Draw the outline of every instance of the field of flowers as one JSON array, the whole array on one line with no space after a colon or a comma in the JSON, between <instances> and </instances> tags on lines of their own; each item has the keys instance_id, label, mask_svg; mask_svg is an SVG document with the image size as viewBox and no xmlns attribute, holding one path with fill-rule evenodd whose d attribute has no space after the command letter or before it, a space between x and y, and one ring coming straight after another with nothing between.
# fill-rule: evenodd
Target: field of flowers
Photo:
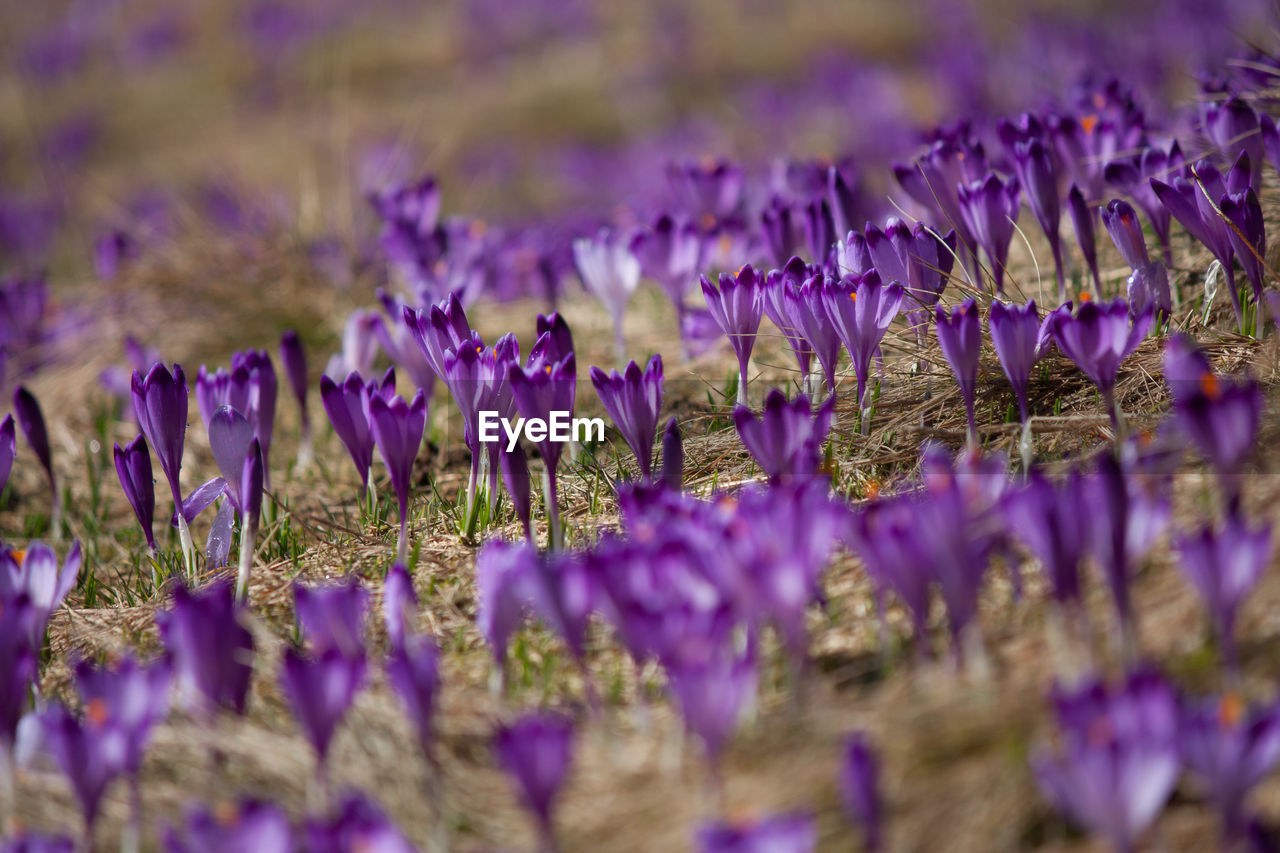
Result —
<instances>
[{"instance_id":1,"label":"field of flowers","mask_svg":"<svg viewBox=\"0 0 1280 853\"><path fill-rule=\"evenodd\" d=\"M1280 18L1265 0L1136 0L1125 2L655 0L631 5L582 0L60 2L0 2L0 813L0 851L626 851L1280 850L1280 574L1274 569L1280 397ZM608 431L564 439L536 428L559 417L602 418Z\"/></svg>"}]
</instances>

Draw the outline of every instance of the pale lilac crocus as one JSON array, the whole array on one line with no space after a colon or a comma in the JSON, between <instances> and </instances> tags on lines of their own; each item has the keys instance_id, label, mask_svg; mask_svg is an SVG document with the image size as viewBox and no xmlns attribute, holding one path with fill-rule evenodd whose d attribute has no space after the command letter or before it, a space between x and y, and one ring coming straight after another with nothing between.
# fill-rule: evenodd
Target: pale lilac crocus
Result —
<instances>
[{"instance_id":1,"label":"pale lilac crocus","mask_svg":"<svg viewBox=\"0 0 1280 853\"><path fill-rule=\"evenodd\" d=\"M573 252L579 275L585 288L602 303L612 318L617 356L620 364L625 358L626 344L623 329L623 318L628 304L639 283L640 265L625 239L607 229L602 229L595 238L581 238L573 242Z\"/></svg>"}]
</instances>

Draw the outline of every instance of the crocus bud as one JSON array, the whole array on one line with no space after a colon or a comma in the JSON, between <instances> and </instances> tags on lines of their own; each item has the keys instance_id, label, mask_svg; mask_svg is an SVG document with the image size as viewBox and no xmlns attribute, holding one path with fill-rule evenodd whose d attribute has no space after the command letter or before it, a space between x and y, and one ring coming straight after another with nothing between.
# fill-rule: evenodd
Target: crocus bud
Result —
<instances>
[{"instance_id":1,"label":"crocus bud","mask_svg":"<svg viewBox=\"0 0 1280 853\"><path fill-rule=\"evenodd\" d=\"M1147 266L1150 262L1137 213L1129 203L1120 199L1112 199L1102 212L1103 223L1116 246L1127 264L1136 270Z\"/></svg>"},{"instance_id":2,"label":"crocus bud","mask_svg":"<svg viewBox=\"0 0 1280 853\"><path fill-rule=\"evenodd\" d=\"M663 436L663 448L661 477L663 482L668 488L678 491L682 488L683 481L684 455L681 433L676 420L673 416L669 420Z\"/></svg>"},{"instance_id":3,"label":"crocus bud","mask_svg":"<svg viewBox=\"0 0 1280 853\"><path fill-rule=\"evenodd\" d=\"M117 443L114 447L114 460L121 486L142 527L149 547L152 551L156 550L153 528L155 505L154 481L149 450L144 437L140 435L133 441L128 443L122 448Z\"/></svg>"},{"instance_id":4,"label":"crocus bud","mask_svg":"<svg viewBox=\"0 0 1280 853\"><path fill-rule=\"evenodd\" d=\"M51 453L46 424L41 408L35 397L25 386L20 385L15 388L13 399L14 412L28 444L44 469L56 504L58 499L51 458Z\"/></svg>"},{"instance_id":5,"label":"crocus bud","mask_svg":"<svg viewBox=\"0 0 1280 853\"><path fill-rule=\"evenodd\" d=\"M11 472L16 453L16 439L15 422L12 415L7 415L0 423L0 493L4 489Z\"/></svg>"}]
</instances>

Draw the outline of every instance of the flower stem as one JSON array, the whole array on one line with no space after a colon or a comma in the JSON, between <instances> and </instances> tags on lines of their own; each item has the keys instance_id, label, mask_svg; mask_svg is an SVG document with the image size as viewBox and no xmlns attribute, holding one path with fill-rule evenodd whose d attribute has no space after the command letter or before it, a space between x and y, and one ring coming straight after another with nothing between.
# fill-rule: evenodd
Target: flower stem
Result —
<instances>
[{"instance_id":1,"label":"flower stem","mask_svg":"<svg viewBox=\"0 0 1280 853\"><path fill-rule=\"evenodd\" d=\"M188 582L194 582L195 576L195 551L189 527L180 507L178 513L178 526L181 544Z\"/></svg>"},{"instance_id":2,"label":"flower stem","mask_svg":"<svg viewBox=\"0 0 1280 853\"><path fill-rule=\"evenodd\" d=\"M257 524L247 523L242 519L236 592L237 601L244 601L247 596L247 588L254 555L254 549L257 532Z\"/></svg>"}]
</instances>

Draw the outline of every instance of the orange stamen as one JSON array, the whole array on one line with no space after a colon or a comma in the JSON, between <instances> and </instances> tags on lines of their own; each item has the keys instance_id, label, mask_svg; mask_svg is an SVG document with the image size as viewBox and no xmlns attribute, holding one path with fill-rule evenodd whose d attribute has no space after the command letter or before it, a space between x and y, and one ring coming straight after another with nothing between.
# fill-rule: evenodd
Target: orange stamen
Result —
<instances>
[{"instance_id":1,"label":"orange stamen","mask_svg":"<svg viewBox=\"0 0 1280 853\"><path fill-rule=\"evenodd\" d=\"M1221 392L1219 380L1213 373L1207 372L1200 377L1200 389L1210 400L1219 398Z\"/></svg>"},{"instance_id":2,"label":"orange stamen","mask_svg":"<svg viewBox=\"0 0 1280 853\"><path fill-rule=\"evenodd\" d=\"M1244 703L1240 695L1234 692L1228 692L1222 698L1219 705L1219 721L1223 727L1235 727L1244 715Z\"/></svg>"},{"instance_id":3,"label":"orange stamen","mask_svg":"<svg viewBox=\"0 0 1280 853\"><path fill-rule=\"evenodd\" d=\"M1083 117L1080 122L1082 127L1086 134L1092 134L1098 125L1099 119L1097 115L1090 114Z\"/></svg>"},{"instance_id":4,"label":"orange stamen","mask_svg":"<svg viewBox=\"0 0 1280 853\"><path fill-rule=\"evenodd\" d=\"M1092 297L1090 293L1086 291L1081 293L1079 297L1081 302L1087 302L1091 301Z\"/></svg>"},{"instance_id":5,"label":"orange stamen","mask_svg":"<svg viewBox=\"0 0 1280 853\"><path fill-rule=\"evenodd\" d=\"M95 698L89 702L86 708L86 718L96 727L100 727L105 724L108 716L108 711L106 703L102 698Z\"/></svg>"}]
</instances>

